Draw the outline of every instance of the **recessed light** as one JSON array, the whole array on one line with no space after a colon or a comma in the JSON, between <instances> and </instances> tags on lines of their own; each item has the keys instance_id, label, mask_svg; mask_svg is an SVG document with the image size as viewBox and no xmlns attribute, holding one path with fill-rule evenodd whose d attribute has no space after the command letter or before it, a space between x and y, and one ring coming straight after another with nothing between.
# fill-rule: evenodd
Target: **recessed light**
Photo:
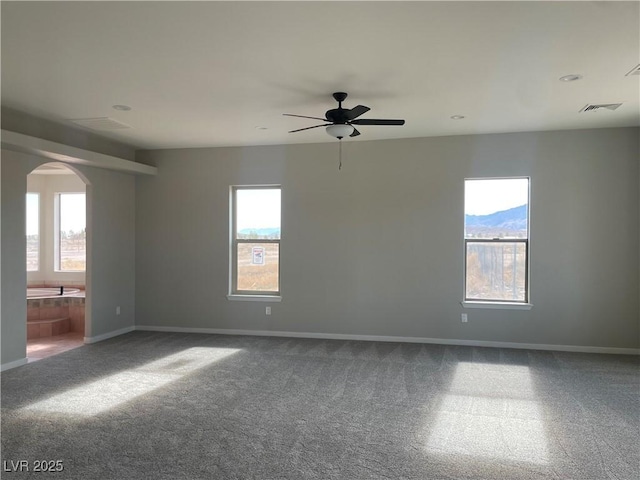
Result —
<instances>
[{"instance_id":1,"label":"recessed light","mask_svg":"<svg viewBox=\"0 0 640 480\"><path fill-rule=\"evenodd\" d=\"M268 128L269 127L259 126L254 127L258 130L267 130Z\"/></svg>"},{"instance_id":2,"label":"recessed light","mask_svg":"<svg viewBox=\"0 0 640 480\"><path fill-rule=\"evenodd\" d=\"M568 74L570 75L566 75L559 78L560 81L565 82L571 82L579 80L583 78L583 76L579 74Z\"/></svg>"},{"instance_id":3,"label":"recessed light","mask_svg":"<svg viewBox=\"0 0 640 480\"><path fill-rule=\"evenodd\" d=\"M119 111L130 111L131 109L131 107L126 105L116 104L117 105L113 105L112 108Z\"/></svg>"},{"instance_id":4,"label":"recessed light","mask_svg":"<svg viewBox=\"0 0 640 480\"><path fill-rule=\"evenodd\" d=\"M450 117L451 119L456 120L460 120L465 118L465 116L461 115L454 115Z\"/></svg>"}]
</instances>

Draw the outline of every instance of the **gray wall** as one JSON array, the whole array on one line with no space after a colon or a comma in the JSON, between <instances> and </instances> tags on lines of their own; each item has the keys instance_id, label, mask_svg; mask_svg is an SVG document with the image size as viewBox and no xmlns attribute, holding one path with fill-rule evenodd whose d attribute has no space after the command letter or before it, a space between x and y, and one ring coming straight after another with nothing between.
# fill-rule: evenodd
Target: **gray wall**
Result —
<instances>
[{"instance_id":1,"label":"gray wall","mask_svg":"<svg viewBox=\"0 0 640 480\"><path fill-rule=\"evenodd\" d=\"M135 201L135 182L133 176L101 169L77 166L73 168L88 180L87 193L88 240L87 317L91 319L85 335L95 337L134 325L135 299L135 214L133 205ZM2 149L1 176L1 251L2 255L1 274L1 363L4 364L25 358L26 340L26 303L25 198L28 173L47 160L42 158ZM121 315L116 317L115 306L121 306Z\"/></svg>"},{"instance_id":2,"label":"gray wall","mask_svg":"<svg viewBox=\"0 0 640 480\"><path fill-rule=\"evenodd\" d=\"M344 169L337 171L338 143L259 147L151 151L138 153L138 160L158 165L158 177L136 177L136 324L151 326L239 329L344 334L424 337L446 339L633 348L639 347L639 128L467 136L344 143ZM469 323L460 323L463 276L463 206L464 178L487 176L531 176L531 311L468 309ZM281 303L272 304L273 315L265 316L265 303L228 301L229 186L236 184L282 184Z\"/></svg>"}]
</instances>

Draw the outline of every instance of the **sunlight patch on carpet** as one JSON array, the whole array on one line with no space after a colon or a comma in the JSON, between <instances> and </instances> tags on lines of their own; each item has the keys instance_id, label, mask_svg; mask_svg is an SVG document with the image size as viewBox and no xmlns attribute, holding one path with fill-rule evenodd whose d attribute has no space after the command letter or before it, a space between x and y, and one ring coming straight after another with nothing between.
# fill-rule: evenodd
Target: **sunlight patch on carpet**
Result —
<instances>
[{"instance_id":1,"label":"sunlight patch on carpet","mask_svg":"<svg viewBox=\"0 0 640 480\"><path fill-rule=\"evenodd\" d=\"M117 373L77 387L24 407L28 411L52 412L86 416L93 416L112 409L143 395L167 385L195 371L225 358L240 351L242 349L203 347L193 347L169 356L164 357L139 367Z\"/></svg>"},{"instance_id":2,"label":"sunlight patch on carpet","mask_svg":"<svg viewBox=\"0 0 640 480\"><path fill-rule=\"evenodd\" d=\"M462 362L458 364L448 395L444 396L427 442L427 450L434 453L458 454L517 462L527 462L542 465L549 464L549 455L541 408L537 401L528 366L519 366L469 363Z\"/></svg>"}]
</instances>

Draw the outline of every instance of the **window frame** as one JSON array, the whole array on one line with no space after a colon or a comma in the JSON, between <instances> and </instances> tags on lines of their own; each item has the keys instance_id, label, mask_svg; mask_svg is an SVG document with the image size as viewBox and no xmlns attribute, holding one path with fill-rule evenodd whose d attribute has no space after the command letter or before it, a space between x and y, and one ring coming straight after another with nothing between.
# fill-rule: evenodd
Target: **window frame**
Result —
<instances>
[{"instance_id":1,"label":"window frame","mask_svg":"<svg viewBox=\"0 0 640 480\"><path fill-rule=\"evenodd\" d=\"M65 191L61 192L55 192L54 197L54 272L59 273L79 273L86 272L86 235L85 238L85 268L81 270L74 270L62 269L61 246L62 241L61 236L61 223L62 219L61 198L62 195L84 195L85 205L85 209L87 200L86 192L80 191ZM85 236L86 234L87 225L86 218L86 210L85 212Z\"/></svg>"},{"instance_id":2,"label":"window frame","mask_svg":"<svg viewBox=\"0 0 640 480\"><path fill-rule=\"evenodd\" d=\"M507 177L473 177L464 179L464 197L466 202L466 189L467 181L488 180L510 180L527 179L527 234L526 238L502 238L498 237L490 238L466 238L466 210L463 214L464 264L463 279L463 306L470 307L486 308L491 306L500 307L529 308L532 306L530 302L530 233L531 177L527 176L511 176ZM471 298L467 296L467 264L469 243L491 243L498 244L502 243L515 244L521 243L524 244L525 251L524 300L479 298Z\"/></svg>"},{"instance_id":3,"label":"window frame","mask_svg":"<svg viewBox=\"0 0 640 480\"><path fill-rule=\"evenodd\" d=\"M469 239L465 238L464 267L464 302L502 303L506 304L510 303L519 304L529 304L529 239L516 239L493 238L473 239ZM468 248L470 243L489 243L496 244L503 243L512 244L523 243L525 246L525 264L524 287L524 300L512 300L485 298L476 298L468 297L466 289L467 283L467 268Z\"/></svg>"},{"instance_id":4,"label":"window frame","mask_svg":"<svg viewBox=\"0 0 640 480\"><path fill-rule=\"evenodd\" d=\"M230 261L229 290L228 299L232 299L261 300L259 299L272 300L279 300L281 297L281 245L282 229L279 239L238 239L236 234L237 230L237 192L240 190L279 190L282 196L282 189L281 185L232 185L230 188ZM276 291L257 290L241 290L237 289L238 271L237 257L239 244L278 244L278 288ZM280 216L282 220L282 211L280 211ZM279 204L282 205L282 199Z\"/></svg>"},{"instance_id":5,"label":"window frame","mask_svg":"<svg viewBox=\"0 0 640 480\"><path fill-rule=\"evenodd\" d=\"M37 222L38 231L37 236L38 236L37 247L37 269L33 270L29 270L27 267L27 274L32 273L40 272L42 269L42 234L41 236L42 217L41 212L42 214L41 196L40 192L34 191L26 191L25 202L27 201L27 195L33 195L37 196L37 213L38 217ZM27 241L27 236L25 231L25 248ZM25 215L25 223L27 223L26 213ZM25 204L25 213L26 211L26 202Z\"/></svg>"}]
</instances>

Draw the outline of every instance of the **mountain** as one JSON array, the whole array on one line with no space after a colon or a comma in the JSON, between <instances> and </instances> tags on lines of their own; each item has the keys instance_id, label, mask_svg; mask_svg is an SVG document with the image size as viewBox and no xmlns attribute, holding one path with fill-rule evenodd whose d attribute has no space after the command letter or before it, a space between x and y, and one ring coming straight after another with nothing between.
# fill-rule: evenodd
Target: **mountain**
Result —
<instances>
[{"instance_id":1,"label":"mountain","mask_svg":"<svg viewBox=\"0 0 640 480\"><path fill-rule=\"evenodd\" d=\"M510 231L519 230L526 230L527 226L527 205L523 205L509 209L485 215L465 215L465 224L468 231L470 226L474 229L497 229Z\"/></svg>"},{"instance_id":2,"label":"mountain","mask_svg":"<svg viewBox=\"0 0 640 480\"><path fill-rule=\"evenodd\" d=\"M267 228L245 228L238 231L238 234L243 238L279 238L281 229L278 227L271 227Z\"/></svg>"}]
</instances>

